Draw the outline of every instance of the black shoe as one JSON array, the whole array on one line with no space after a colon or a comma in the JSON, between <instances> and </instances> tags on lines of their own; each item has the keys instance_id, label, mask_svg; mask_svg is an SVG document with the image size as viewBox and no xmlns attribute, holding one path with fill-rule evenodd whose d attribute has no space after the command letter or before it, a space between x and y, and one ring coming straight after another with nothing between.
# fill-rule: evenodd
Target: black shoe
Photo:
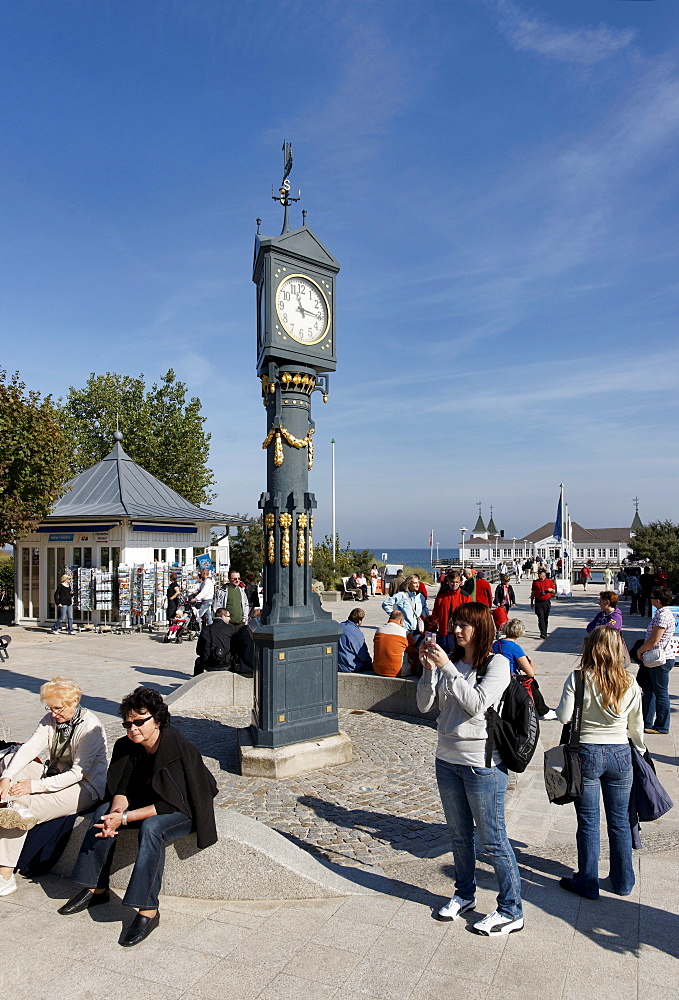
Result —
<instances>
[{"instance_id":1,"label":"black shoe","mask_svg":"<svg viewBox=\"0 0 679 1000\"><path fill-rule=\"evenodd\" d=\"M110 892L108 889L101 893L93 893L88 889L84 889L69 900L59 908L57 912L63 915L69 915L81 912L86 909L110 902Z\"/></svg>"},{"instance_id":2,"label":"black shoe","mask_svg":"<svg viewBox=\"0 0 679 1000\"><path fill-rule=\"evenodd\" d=\"M160 917L158 911L153 918L138 913L128 929L121 936L119 940L120 946L129 947L136 945L145 939L159 924Z\"/></svg>"},{"instance_id":3,"label":"black shoe","mask_svg":"<svg viewBox=\"0 0 679 1000\"><path fill-rule=\"evenodd\" d=\"M560 879L559 883L562 888L569 892L577 895L583 898L595 900L599 898L599 894L593 895L587 895L577 889L573 884L572 878L568 877L565 877Z\"/></svg>"}]
</instances>

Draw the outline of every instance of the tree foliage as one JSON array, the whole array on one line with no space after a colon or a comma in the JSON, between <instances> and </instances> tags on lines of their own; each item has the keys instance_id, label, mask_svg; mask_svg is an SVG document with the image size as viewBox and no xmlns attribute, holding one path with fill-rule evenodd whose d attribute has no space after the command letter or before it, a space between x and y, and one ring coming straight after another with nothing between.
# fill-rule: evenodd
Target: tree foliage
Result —
<instances>
[{"instance_id":1,"label":"tree foliage","mask_svg":"<svg viewBox=\"0 0 679 1000\"><path fill-rule=\"evenodd\" d=\"M261 519L257 518L251 524L244 526L238 526L235 536L230 539L230 550L231 566L240 572L242 579L248 571L253 573L258 581L262 569L263 561L262 557L263 531ZM238 515L238 517L249 518L248 514Z\"/></svg>"},{"instance_id":2,"label":"tree foliage","mask_svg":"<svg viewBox=\"0 0 679 1000\"><path fill-rule=\"evenodd\" d=\"M637 530L630 543L635 558L648 560L656 568L660 566L669 574L672 586L679 586L679 526L669 520L652 522Z\"/></svg>"},{"instance_id":3,"label":"tree foliage","mask_svg":"<svg viewBox=\"0 0 679 1000\"><path fill-rule=\"evenodd\" d=\"M39 392L27 391L17 372L8 380L6 371L0 371L0 546L30 532L50 511L52 506L63 492L63 485L67 477L67 443L60 424L58 412L50 397L41 398Z\"/></svg>"},{"instance_id":4,"label":"tree foliage","mask_svg":"<svg viewBox=\"0 0 679 1000\"><path fill-rule=\"evenodd\" d=\"M136 377L107 373L103 376L92 373L82 390L71 387L67 398L61 409L61 417L70 447L70 476L76 475L102 460L112 450L117 421L124 436L122 444L125 451L135 462L190 501L197 504L208 502L216 495L210 490L215 481L211 470L208 466L210 434L204 430L205 417L201 416L201 401L196 397L186 400L186 384L177 380L172 368L147 390L143 375Z\"/></svg>"},{"instance_id":5,"label":"tree foliage","mask_svg":"<svg viewBox=\"0 0 679 1000\"><path fill-rule=\"evenodd\" d=\"M368 577L371 566L376 560L375 553L368 549L360 550L353 550L349 541L343 549L338 534L336 538L336 550L334 566L332 559L332 536L326 535L323 542L316 545L314 549L313 576L323 582L327 590L339 587L342 578L348 576L354 572L362 572Z\"/></svg>"}]
</instances>

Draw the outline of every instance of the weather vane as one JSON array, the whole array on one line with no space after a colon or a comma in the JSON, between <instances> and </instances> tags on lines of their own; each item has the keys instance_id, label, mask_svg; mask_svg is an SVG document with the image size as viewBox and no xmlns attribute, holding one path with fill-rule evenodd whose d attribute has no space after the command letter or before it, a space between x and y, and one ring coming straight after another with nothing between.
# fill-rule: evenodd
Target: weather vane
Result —
<instances>
[{"instance_id":1,"label":"weather vane","mask_svg":"<svg viewBox=\"0 0 679 1000\"><path fill-rule=\"evenodd\" d=\"M284 163L284 172L282 182L277 195L276 195L272 186L272 199L280 202L284 209L284 219L281 234L289 231L288 214L288 208L291 204L300 200L301 196L301 190L298 190L298 196L293 198L290 194L290 186L289 175L292 169L293 162L292 149L291 143L284 141L282 148Z\"/></svg>"}]
</instances>

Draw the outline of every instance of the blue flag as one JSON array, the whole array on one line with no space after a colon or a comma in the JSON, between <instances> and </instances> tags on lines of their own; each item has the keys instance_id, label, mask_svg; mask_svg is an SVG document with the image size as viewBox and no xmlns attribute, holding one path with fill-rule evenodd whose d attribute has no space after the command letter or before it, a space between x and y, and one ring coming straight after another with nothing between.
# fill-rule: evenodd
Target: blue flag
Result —
<instances>
[{"instance_id":1,"label":"blue flag","mask_svg":"<svg viewBox=\"0 0 679 1000\"><path fill-rule=\"evenodd\" d=\"M563 537L563 523L562 500L562 495L560 494L554 528L554 538L559 541L562 541Z\"/></svg>"}]
</instances>

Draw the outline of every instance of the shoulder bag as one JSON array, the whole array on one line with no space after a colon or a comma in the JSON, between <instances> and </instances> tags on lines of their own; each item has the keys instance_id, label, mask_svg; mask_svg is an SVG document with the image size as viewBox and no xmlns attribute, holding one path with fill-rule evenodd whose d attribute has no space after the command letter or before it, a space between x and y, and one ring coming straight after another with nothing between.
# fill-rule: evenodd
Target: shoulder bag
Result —
<instances>
[{"instance_id":1,"label":"shoulder bag","mask_svg":"<svg viewBox=\"0 0 679 1000\"><path fill-rule=\"evenodd\" d=\"M577 670L575 680L575 703L571 722L564 726L560 745L547 750L544 755L544 775L546 791L550 802L561 805L572 802L583 794L583 782L581 764L579 756L580 733L584 698L584 678L581 670Z\"/></svg>"}]
</instances>

